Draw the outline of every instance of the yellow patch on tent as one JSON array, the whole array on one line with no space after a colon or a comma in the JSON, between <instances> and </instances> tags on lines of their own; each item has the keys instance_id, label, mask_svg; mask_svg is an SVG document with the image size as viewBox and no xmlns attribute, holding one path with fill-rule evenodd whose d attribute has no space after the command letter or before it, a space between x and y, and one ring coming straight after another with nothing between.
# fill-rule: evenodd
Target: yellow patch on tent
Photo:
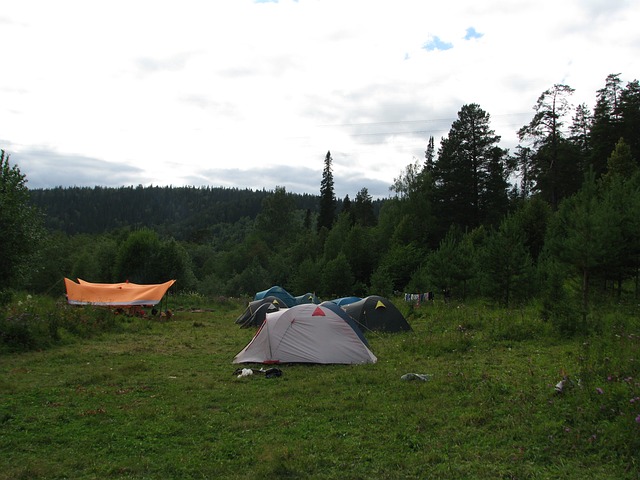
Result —
<instances>
[{"instance_id":1,"label":"yellow patch on tent","mask_svg":"<svg viewBox=\"0 0 640 480\"><path fill-rule=\"evenodd\" d=\"M386 308L386 307L382 301L380 300L378 300L375 307L376 309L381 308Z\"/></svg>"}]
</instances>

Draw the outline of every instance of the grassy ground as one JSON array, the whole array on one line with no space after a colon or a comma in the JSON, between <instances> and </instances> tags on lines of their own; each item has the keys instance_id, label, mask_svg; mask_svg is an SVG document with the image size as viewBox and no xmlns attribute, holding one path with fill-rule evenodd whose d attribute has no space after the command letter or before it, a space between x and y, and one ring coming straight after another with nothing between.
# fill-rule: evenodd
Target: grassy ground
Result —
<instances>
[{"instance_id":1,"label":"grassy ground","mask_svg":"<svg viewBox=\"0 0 640 480\"><path fill-rule=\"evenodd\" d=\"M368 365L284 365L282 378L236 377L231 360L251 339L254 329L240 329L233 323L245 305L224 305L200 312L180 312L167 321L121 318L115 331L91 339L71 341L44 350L0 355L0 479L53 478L180 478L278 479L529 478L639 478L640 396L638 365L640 339L634 311L601 317L612 333L586 339L559 340L534 311L500 311L478 306L433 304L406 313L415 331L401 334L366 334L379 363ZM430 382L402 381L400 376L410 372L431 374ZM556 395L554 385L566 375L565 392Z\"/></svg>"}]
</instances>

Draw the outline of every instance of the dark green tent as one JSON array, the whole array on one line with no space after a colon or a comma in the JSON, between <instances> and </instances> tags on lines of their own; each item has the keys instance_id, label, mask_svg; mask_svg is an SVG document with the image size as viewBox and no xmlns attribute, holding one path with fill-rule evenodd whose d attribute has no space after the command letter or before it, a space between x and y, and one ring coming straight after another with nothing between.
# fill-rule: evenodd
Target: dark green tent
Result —
<instances>
[{"instance_id":1,"label":"dark green tent","mask_svg":"<svg viewBox=\"0 0 640 480\"><path fill-rule=\"evenodd\" d=\"M391 332L408 331L413 330L405 318L395 305L389 300L383 297L374 295L366 297L359 301L342 306L342 307L360 326L365 331L370 330Z\"/></svg>"},{"instance_id":2,"label":"dark green tent","mask_svg":"<svg viewBox=\"0 0 640 480\"><path fill-rule=\"evenodd\" d=\"M235 323L239 324L241 328L244 328L252 326L260 326L265 317L266 313L279 310L281 308L287 308L287 305L281 299L274 296L268 296L257 300L251 301L243 313L236 319Z\"/></svg>"}]
</instances>

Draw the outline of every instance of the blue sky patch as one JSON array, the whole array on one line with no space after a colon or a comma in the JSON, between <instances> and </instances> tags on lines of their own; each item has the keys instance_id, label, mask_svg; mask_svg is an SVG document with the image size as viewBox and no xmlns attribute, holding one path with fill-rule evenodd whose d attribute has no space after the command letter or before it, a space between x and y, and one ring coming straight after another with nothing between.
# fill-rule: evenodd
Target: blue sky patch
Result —
<instances>
[{"instance_id":1,"label":"blue sky patch","mask_svg":"<svg viewBox=\"0 0 640 480\"><path fill-rule=\"evenodd\" d=\"M433 36L429 41L424 44L422 48L428 51L440 50L442 51L447 50L453 48L453 44L449 42L444 42L438 36Z\"/></svg>"},{"instance_id":2,"label":"blue sky patch","mask_svg":"<svg viewBox=\"0 0 640 480\"><path fill-rule=\"evenodd\" d=\"M477 39L482 37L485 34L481 33L478 33L475 29L474 27L468 27L466 31L465 40Z\"/></svg>"}]
</instances>

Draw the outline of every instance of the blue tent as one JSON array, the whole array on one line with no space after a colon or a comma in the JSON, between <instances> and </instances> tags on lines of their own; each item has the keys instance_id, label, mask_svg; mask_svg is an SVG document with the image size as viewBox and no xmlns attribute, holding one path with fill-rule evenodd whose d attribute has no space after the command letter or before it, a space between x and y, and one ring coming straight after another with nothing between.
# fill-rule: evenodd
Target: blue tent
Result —
<instances>
[{"instance_id":1,"label":"blue tent","mask_svg":"<svg viewBox=\"0 0 640 480\"><path fill-rule=\"evenodd\" d=\"M282 301L288 308L290 308L296 305L311 303L317 304L321 303L314 293L308 293L295 297L288 292L283 288L279 286L273 286L266 290L256 293L254 297L254 301L263 299L267 297L275 297Z\"/></svg>"},{"instance_id":2,"label":"blue tent","mask_svg":"<svg viewBox=\"0 0 640 480\"><path fill-rule=\"evenodd\" d=\"M253 300L261 300L266 297L271 296L278 298L283 301L288 308L295 306L297 303L297 299L281 287L277 286L273 286L268 289L261 292L256 293Z\"/></svg>"}]
</instances>

